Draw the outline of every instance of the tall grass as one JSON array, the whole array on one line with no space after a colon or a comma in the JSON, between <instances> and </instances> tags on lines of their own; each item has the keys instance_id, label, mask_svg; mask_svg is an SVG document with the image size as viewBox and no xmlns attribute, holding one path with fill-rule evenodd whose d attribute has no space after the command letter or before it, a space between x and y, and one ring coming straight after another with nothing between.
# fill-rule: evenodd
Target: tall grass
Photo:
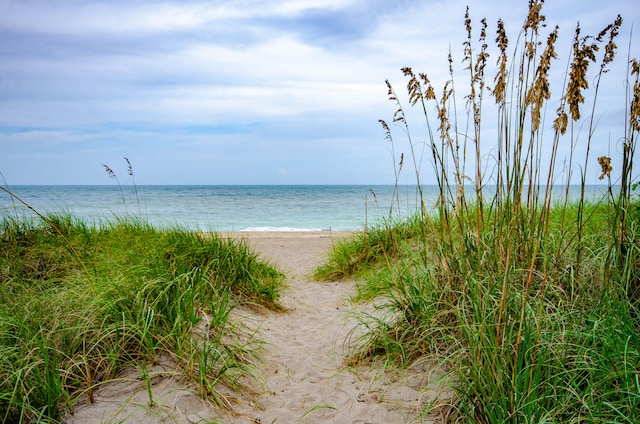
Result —
<instances>
[{"instance_id":1,"label":"tall grass","mask_svg":"<svg viewBox=\"0 0 640 424\"><path fill-rule=\"evenodd\" d=\"M58 215L35 220L6 217L0 222L0 387L0 422L57 422L79 397L86 396L93 403L95 390L126 366L140 366L143 371L164 352L175 359L189 381L197 383L203 397L222 403L216 389L218 384L234 385L240 375L252 375L252 341L243 336L238 325L230 321L230 311L239 303L258 304L277 309L279 290L284 279L276 269L258 260L245 242L224 239L213 234L206 238L182 229L157 230L141 221L130 218L93 227L70 216Z\"/></svg>"},{"instance_id":2,"label":"tall grass","mask_svg":"<svg viewBox=\"0 0 640 424\"><path fill-rule=\"evenodd\" d=\"M423 355L436 357L451 370L450 380L458 395L450 404L451 420L466 422L640 422L640 301L638 257L640 242L638 203L633 197L635 144L640 128L639 61L630 59L629 92L621 94L620 108L627 111L620 158L597 157L609 190L605 199L589 199L586 189L597 120L596 106L601 83L617 53L616 38L623 21L620 15L595 36L585 36L576 28L567 68L556 72L566 77L560 93L551 96L551 81L557 57L558 27L546 27L542 1L533 0L514 46L510 43L504 23L498 20L495 40L498 57L492 82L487 74L490 55L488 25L483 19L476 37L468 8L463 23L467 35L462 51L467 86L461 94L452 52L449 56L449 80L438 90L426 75L406 67L408 104L418 107L431 155L433 174L441 196L431 212L422 200L417 218L407 224L383 226L338 246L322 273L347 274L377 260L368 254L380 250L378 271L368 274L360 294L385 297L382 307L386 312L361 319L370 331L361 341L359 357L382 353L406 363ZM408 110L390 82L386 86L396 110L393 121L408 138L405 145L412 160L419 188L425 178L420 173ZM570 202L567 196L575 175L581 189L578 201ZM387 139L394 143L392 126L381 120ZM493 113L486 113L488 97L493 99ZM411 235L410 240L398 241L399 234ZM552 120L546 117L547 109L556 111ZM466 185L473 186L473 196L467 196ZM457 109L464 97L465 111Z\"/></svg>"}]
</instances>

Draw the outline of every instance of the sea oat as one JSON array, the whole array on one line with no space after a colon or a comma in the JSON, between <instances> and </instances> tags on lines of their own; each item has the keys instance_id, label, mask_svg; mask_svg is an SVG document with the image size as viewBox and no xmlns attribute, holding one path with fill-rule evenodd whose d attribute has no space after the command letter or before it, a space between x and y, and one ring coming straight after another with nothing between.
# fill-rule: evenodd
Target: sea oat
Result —
<instances>
[{"instance_id":1,"label":"sea oat","mask_svg":"<svg viewBox=\"0 0 640 424\"><path fill-rule=\"evenodd\" d=\"M118 179L114 171L108 165L104 164L102 164L103 167L107 173L110 178Z\"/></svg>"},{"instance_id":2,"label":"sea oat","mask_svg":"<svg viewBox=\"0 0 640 424\"><path fill-rule=\"evenodd\" d=\"M125 195L119 180L116 173L114 172L112 168L105 164L101 164L107 173L109 177L115 179L119 189L123 203L125 207L125 211L128 213Z\"/></svg>"},{"instance_id":3,"label":"sea oat","mask_svg":"<svg viewBox=\"0 0 640 424\"><path fill-rule=\"evenodd\" d=\"M431 84L429 79L425 73L420 73L419 76L422 80L422 84L425 88L426 87L424 91L423 98L426 100L435 100L436 98L435 92L432 85Z\"/></svg>"},{"instance_id":4,"label":"sea oat","mask_svg":"<svg viewBox=\"0 0 640 424\"><path fill-rule=\"evenodd\" d=\"M406 122L404 115L404 112L401 106L398 98L390 82L386 79L386 84L388 88L388 99L397 104L398 108L394 114L393 122Z\"/></svg>"},{"instance_id":5,"label":"sea oat","mask_svg":"<svg viewBox=\"0 0 640 424\"><path fill-rule=\"evenodd\" d=\"M131 163L129 159L126 157L124 157L124 159L126 162L128 166L128 175L132 176L132 177L134 176Z\"/></svg>"},{"instance_id":6,"label":"sea oat","mask_svg":"<svg viewBox=\"0 0 640 424\"><path fill-rule=\"evenodd\" d=\"M502 103L505 97L506 86L508 75L507 66L508 60L506 51L508 46L508 38L505 31L504 22L500 19L498 23L496 42L500 51L500 55L497 63L498 67L498 71L494 79L495 86L493 92L494 97L497 104Z\"/></svg>"},{"instance_id":7,"label":"sea oat","mask_svg":"<svg viewBox=\"0 0 640 424\"><path fill-rule=\"evenodd\" d=\"M565 97L568 104L571 116L574 121L580 120L580 104L586 101L581 91L588 89L589 85L586 76L590 62L595 62L596 58L594 54L598 51L598 47L595 43L587 44L591 37L587 36L580 39L580 27L578 23L576 28L573 46L573 61L570 66L570 71L569 80Z\"/></svg>"},{"instance_id":8,"label":"sea oat","mask_svg":"<svg viewBox=\"0 0 640 424\"><path fill-rule=\"evenodd\" d=\"M463 62L468 61L470 65L465 69L471 69L472 63L472 46L471 48L472 30L471 21L469 11L469 7L467 6L465 14L465 28L467 32L467 40L463 42L464 50L464 55Z\"/></svg>"},{"instance_id":9,"label":"sea oat","mask_svg":"<svg viewBox=\"0 0 640 424\"><path fill-rule=\"evenodd\" d=\"M391 133L390 129L388 125L384 120L380 119L379 122L382 126L384 131L385 131L385 139L391 139Z\"/></svg>"},{"instance_id":10,"label":"sea oat","mask_svg":"<svg viewBox=\"0 0 640 424\"><path fill-rule=\"evenodd\" d=\"M443 91L442 97L439 105L437 109L438 118L440 122L439 128L441 136L442 141L450 145L453 141L450 134L451 125L449 121L448 112L447 106L449 98L453 93L453 91L450 87L450 81L446 81Z\"/></svg>"},{"instance_id":11,"label":"sea oat","mask_svg":"<svg viewBox=\"0 0 640 424\"><path fill-rule=\"evenodd\" d=\"M602 72L607 72L606 67L614 59L617 46L614 41L619 32L619 29L622 24L622 19L619 14L614 22L614 23L609 25L604 29L600 33L596 39L597 41L601 41L608 31L609 35L609 41L605 47L605 52L603 60L601 66Z\"/></svg>"},{"instance_id":12,"label":"sea oat","mask_svg":"<svg viewBox=\"0 0 640 424\"><path fill-rule=\"evenodd\" d=\"M533 59L535 55L537 45L534 41L538 35L540 26L544 26L545 16L540 14L544 0L530 0L529 5L529 12L526 20L523 26L523 30L527 35L531 29L531 39L525 42L525 50L527 58Z\"/></svg>"},{"instance_id":13,"label":"sea oat","mask_svg":"<svg viewBox=\"0 0 640 424\"><path fill-rule=\"evenodd\" d=\"M545 50L541 56L539 65L536 72L536 79L528 91L526 96L525 103L532 106L532 114L531 119L532 127L532 131L536 131L539 127L541 118L541 111L545 100L550 99L551 93L548 78L548 74L551 64L551 59L558 58L555 50L555 43L557 39L558 27L557 25L554 31L549 35Z\"/></svg>"},{"instance_id":14,"label":"sea oat","mask_svg":"<svg viewBox=\"0 0 640 424\"><path fill-rule=\"evenodd\" d=\"M487 51L488 46L486 42L486 37L487 21L483 18L481 21L481 31L479 40L481 43L481 50L476 59L474 71L474 82L477 82L481 91L484 87L484 72L489 54Z\"/></svg>"},{"instance_id":15,"label":"sea oat","mask_svg":"<svg viewBox=\"0 0 640 424\"><path fill-rule=\"evenodd\" d=\"M601 167L602 173L599 177L600 180L602 180L606 177L610 177L610 173L612 170L611 162L611 158L606 156L602 156L597 158L598 162Z\"/></svg>"},{"instance_id":16,"label":"sea oat","mask_svg":"<svg viewBox=\"0 0 640 424\"><path fill-rule=\"evenodd\" d=\"M405 76L409 76L410 78L407 84L407 89L409 96L409 101L412 106L416 104L418 100L422 99L421 87L420 83L410 67L405 67L401 69Z\"/></svg>"},{"instance_id":17,"label":"sea oat","mask_svg":"<svg viewBox=\"0 0 640 424\"><path fill-rule=\"evenodd\" d=\"M631 102L631 106L629 114L630 124L632 131L640 131L640 85L639 81L640 71L640 62L636 59L631 60L631 75L636 75L636 76L633 88L633 97Z\"/></svg>"},{"instance_id":18,"label":"sea oat","mask_svg":"<svg viewBox=\"0 0 640 424\"><path fill-rule=\"evenodd\" d=\"M545 16L540 14L540 12L544 3L544 0L529 0L529 10L527 18L523 27L524 30L533 29L537 33L540 24L546 20Z\"/></svg>"},{"instance_id":19,"label":"sea oat","mask_svg":"<svg viewBox=\"0 0 640 424\"><path fill-rule=\"evenodd\" d=\"M566 133L566 131L568 124L568 116L563 106L560 106L557 111L557 116L553 124L553 129L557 132L562 135Z\"/></svg>"}]
</instances>

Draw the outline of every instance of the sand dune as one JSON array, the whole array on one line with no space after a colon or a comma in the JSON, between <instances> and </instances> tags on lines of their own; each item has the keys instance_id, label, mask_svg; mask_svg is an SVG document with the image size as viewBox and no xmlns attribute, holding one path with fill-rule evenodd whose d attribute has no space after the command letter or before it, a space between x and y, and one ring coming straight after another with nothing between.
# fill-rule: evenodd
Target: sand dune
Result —
<instances>
[{"instance_id":1,"label":"sand dune","mask_svg":"<svg viewBox=\"0 0 640 424\"><path fill-rule=\"evenodd\" d=\"M150 372L156 405L149 408L147 390L137 370L126 370L120 381L108 383L95 392L95 403L81 402L63 422L70 424L87 423L198 423L213 422L236 423L385 423L436 422L435 416L421 417L420 413L438 394L433 388L428 390L429 378L436 380L429 366L418 363L406 372L383 372L381 365L351 367L344 365L349 352L349 336L356 323L350 314L365 306L353 306L348 299L355 283L351 281L329 282L312 282L308 277L309 272L323 261L335 240L345 233L315 232L255 233L232 233L225 236L245 238L262 257L276 265L287 274L288 286L281 301L289 313L261 312L237 309L234 316L250 328L257 329L256 337L266 342L259 371L263 378L262 382L249 381L246 391L236 392L222 389L222 393L231 408L225 412L200 399L194 389L185 384L174 364L167 358L162 358Z\"/></svg>"}]
</instances>

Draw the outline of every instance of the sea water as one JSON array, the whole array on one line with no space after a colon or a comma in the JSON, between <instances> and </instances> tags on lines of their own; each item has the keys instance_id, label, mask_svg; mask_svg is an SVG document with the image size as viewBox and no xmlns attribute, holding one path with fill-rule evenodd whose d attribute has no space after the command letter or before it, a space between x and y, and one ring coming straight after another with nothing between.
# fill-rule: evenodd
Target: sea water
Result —
<instances>
[{"instance_id":1,"label":"sea water","mask_svg":"<svg viewBox=\"0 0 640 424\"><path fill-rule=\"evenodd\" d=\"M218 186L210 185L186 186L80 185L76 186L14 186L8 188L32 208L44 215L59 214L70 214L86 223L98 225L127 217L135 217L158 227L178 227L195 231L327 231L360 230L367 226L376 225L386 220L407 217L420 211L420 197L416 186L368 185L288 185ZM34 216L34 212L5 193L0 192L0 216ZM432 208L438 200L438 187L424 185L422 195L426 208ZM606 187L590 186L589 193L592 198L601 197ZM578 187L572 189L573 197L580 192ZM474 189L469 187L471 196Z\"/></svg>"},{"instance_id":2,"label":"sea water","mask_svg":"<svg viewBox=\"0 0 640 424\"><path fill-rule=\"evenodd\" d=\"M394 194L394 186L336 185L293 185L215 186L211 185L185 186L80 185L76 186L14 186L9 189L41 214L69 214L85 222L98 225L114 220L132 216L159 227L179 227L197 231L261 231L358 230L388 218L390 212L396 217L415 213L417 203L416 187L399 187L399 196ZM34 214L27 207L0 191L0 216Z\"/></svg>"}]
</instances>

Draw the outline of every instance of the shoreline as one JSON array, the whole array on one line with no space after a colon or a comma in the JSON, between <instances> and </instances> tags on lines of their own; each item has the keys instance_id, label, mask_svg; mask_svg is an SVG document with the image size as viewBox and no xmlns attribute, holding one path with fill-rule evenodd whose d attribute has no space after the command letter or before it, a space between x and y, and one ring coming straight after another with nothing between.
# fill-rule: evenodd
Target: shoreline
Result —
<instances>
[{"instance_id":1,"label":"shoreline","mask_svg":"<svg viewBox=\"0 0 640 424\"><path fill-rule=\"evenodd\" d=\"M345 238L358 232L358 231L339 230L341 231L227 231L205 232L202 234L216 234L222 238L245 239L264 239L287 238Z\"/></svg>"}]
</instances>

